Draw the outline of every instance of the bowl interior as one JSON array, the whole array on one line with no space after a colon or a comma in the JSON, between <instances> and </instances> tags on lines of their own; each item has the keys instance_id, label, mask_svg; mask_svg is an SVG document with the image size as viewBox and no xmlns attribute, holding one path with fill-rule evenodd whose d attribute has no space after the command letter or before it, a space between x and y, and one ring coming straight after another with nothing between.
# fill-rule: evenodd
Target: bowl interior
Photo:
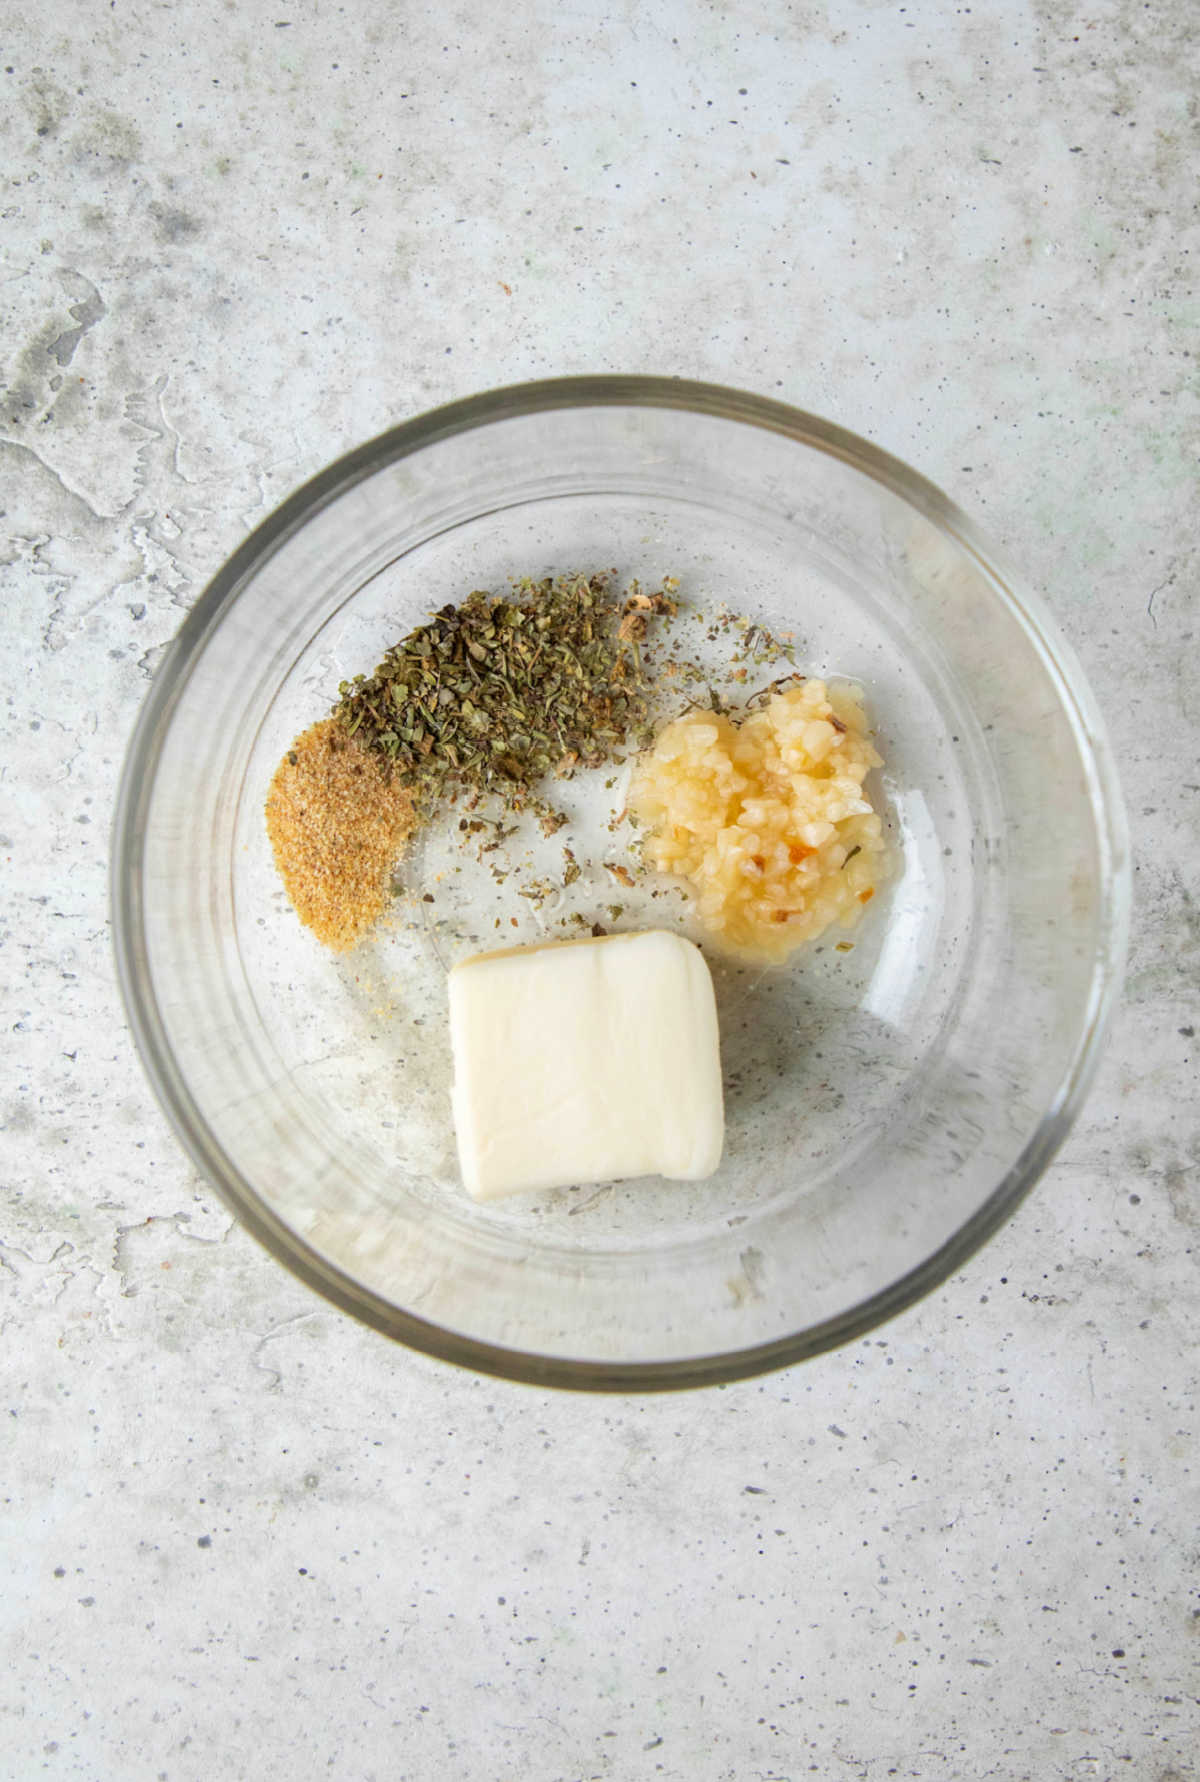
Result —
<instances>
[{"instance_id":1,"label":"bowl interior","mask_svg":"<svg viewBox=\"0 0 1200 1782\"><path fill-rule=\"evenodd\" d=\"M217 579L165 669L130 758L118 903L127 992L151 1070L190 1147L254 1229L315 1285L404 1340L497 1371L573 1384L658 1384L728 1376L841 1340L944 1274L1017 1199L1066 1128L1119 961L1112 807L1085 704L1041 618L1014 594L928 486L830 429L728 398L703 402L676 385L669 403L600 398L547 406L528 394L389 436L294 500ZM885 763L876 790L895 852L892 879L854 933L831 933L786 966L753 971L714 952L670 881L619 887L608 866L624 857L623 768L556 788L571 823L548 841L530 824L485 854L448 820L412 850L393 911L368 942L338 961L298 926L275 874L261 816L269 778L292 737L330 707L338 686L441 604L520 576L599 567L649 584L674 574L688 610L676 633L719 674L731 648L721 608L791 635L803 671L860 682ZM672 926L705 946L717 986L727 1103L726 1159L711 1181L617 1183L476 1207L458 1186L450 1108L444 972L457 959L490 946L566 936L573 912L613 929ZM564 842L578 855L581 877L539 905L519 893L534 878L561 883ZM744 692L781 672L764 664Z\"/></svg>"}]
</instances>

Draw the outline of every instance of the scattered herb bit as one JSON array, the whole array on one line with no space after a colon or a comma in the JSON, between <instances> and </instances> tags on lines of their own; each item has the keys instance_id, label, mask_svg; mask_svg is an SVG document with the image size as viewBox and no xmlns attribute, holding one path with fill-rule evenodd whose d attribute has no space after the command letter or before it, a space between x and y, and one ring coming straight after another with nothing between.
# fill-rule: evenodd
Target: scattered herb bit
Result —
<instances>
[{"instance_id":1,"label":"scattered herb bit","mask_svg":"<svg viewBox=\"0 0 1200 1782\"><path fill-rule=\"evenodd\" d=\"M716 641L721 634L732 628L741 634L740 643L732 658L734 665L750 662L756 665L762 665L783 659L794 663L794 633L776 635L763 625L750 621L747 617L734 615L722 606L717 623L707 633L709 641ZM735 679L745 679L734 674Z\"/></svg>"},{"instance_id":2,"label":"scattered herb bit","mask_svg":"<svg viewBox=\"0 0 1200 1782\"><path fill-rule=\"evenodd\" d=\"M541 907L555 892L555 887L549 879L540 879L518 888L517 894L528 900L536 907Z\"/></svg>"},{"instance_id":3,"label":"scattered herb bit","mask_svg":"<svg viewBox=\"0 0 1200 1782\"><path fill-rule=\"evenodd\" d=\"M620 919L624 913L624 905L620 904L610 904L606 906L609 915L612 920L616 921Z\"/></svg>"},{"instance_id":4,"label":"scattered herb bit","mask_svg":"<svg viewBox=\"0 0 1200 1782\"><path fill-rule=\"evenodd\" d=\"M843 864L843 868L857 855L862 851L860 844L856 844L847 854Z\"/></svg>"},{"instance_id":5,"label":"scattered herb bit","mask_svg":"<svg viewBox=\"0 0 1200 1782\"><path fill-rule=\"evenodd\" d=\"M621 883L630 888L634 888L635 884L634 878L627 867L619 863L604 862L606 869Z\"/></svg>"},{"instance_id":6,"label":"scattered herb bit","mask_svg":"<svg viewBox=\"0 0 1200 1782\"><path fill-rule=\"evenodd\" d=\"M579 879L581 871L575 855L569 845L563 848L564 862L563 887L566 888Z\"/></svg>"},{"instance_id":7,"label":"scattered herb bit","mask_svg":"<svg viewBox=\"0 0 1200 1782\"><path fill-rule=\"evenodd\" d=\"M776 679L760 688L745 701L746 710L753 710L761 701L769 701L777 693L787 687L803 683L807 677L797 672L793 672ZM846 726L831 716L831 722L844 733Z\"/></svg>"}]
</instances>

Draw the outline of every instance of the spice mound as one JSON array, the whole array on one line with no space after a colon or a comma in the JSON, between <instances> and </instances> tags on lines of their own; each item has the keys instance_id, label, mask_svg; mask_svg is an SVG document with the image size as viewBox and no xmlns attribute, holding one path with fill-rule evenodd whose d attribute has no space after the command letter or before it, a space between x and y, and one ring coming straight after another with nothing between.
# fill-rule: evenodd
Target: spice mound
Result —
<instances>
[{"instance_id":1,"label":"spice mound","mask_svg":"<svg viewBox=\"0 0 1200 1782\"><path fill-rule=\"evenodd\" d=\"M864 791L865 776L883 763L869 738L859 690L846 686L828 688L821 680L804 680L775 694L739 722L712 711L692 710L668 725L637 764L628 807L645 831L643 857L655 869L684 876L692 885L701 922L733 952L751 959L777 962L836 923L847 930L856 923L887 868L881 821Z\"/></svg>"},{"instance_id":2,"label":"spice mound","mask_svg":"<svg viewBox=\"0 0 1200 1782\"><path fill-rule=\"evenodd\" d=\"M265 809L267 830L282 881L299 918L320 941L335 951L346 951L372 926L389 902L391 874L415 823L412 796L397 776L390 774L383 759L351 735L338 719L331 717L316 723L294 741L272 778Z\"/></svg>"},{"instance_id":3,"label":"spice mound","mask_svg":"<svg viewBox=\"0 0 1200 1782\"><path fill-rule=\"evenodd\" d=\"M336 715L348 732L386 760L411 789L423 821L440 799L457 791L497 795L509 809L533 809L551 833L565 819L532 791L546 777L599 766L631 735L640 747L650 738L641 647L650 618L676 613L669 580L663 592L643 593L635 582L623 600L610 593L606 574L519 581L507 600L476 590L460 606L448 605L390 649L373 674L342 683Z\"/></svg>"}]
</instances>

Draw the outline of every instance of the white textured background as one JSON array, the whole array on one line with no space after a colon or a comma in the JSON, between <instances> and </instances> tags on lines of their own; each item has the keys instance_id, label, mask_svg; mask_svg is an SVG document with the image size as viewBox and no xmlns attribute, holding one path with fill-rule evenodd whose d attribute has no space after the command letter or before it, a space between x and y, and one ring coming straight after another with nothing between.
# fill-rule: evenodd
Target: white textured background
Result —
<instances>
[{"instance_id":1,"label":"white textured background","mask_svg":"<svg viewBox=\"0 0 1200 1782\"><path fill-rule=\"evenodd\" d=\"M1200 504L1200 25L1192 0L945 4L524 0L505 6L309 1L4 0L0 14L3 607L0 856L4 866L0 1188L0 1774L164 1782L249 1777L510 1782L1101 1778L1173 1782L1200 1774L1200 1508L1196 1451L1200 670L1195 633ZM699 376L783 397L864 433L946 487L1047 595L1106 708L1134 824L1138 899L1127 998L1094 1098L1066 1151L1014 1223L938 1296L854 1348L767 1380L687 1398L585 1401L475 1380L395 1349L312 1300L244 1237L180 1157L133 1058L110 971L105 869L109 816L125 740L161 650L221 557L291 488L344 449L438 401L529 376L613 369Z\"/></svg>"}]
</instances>

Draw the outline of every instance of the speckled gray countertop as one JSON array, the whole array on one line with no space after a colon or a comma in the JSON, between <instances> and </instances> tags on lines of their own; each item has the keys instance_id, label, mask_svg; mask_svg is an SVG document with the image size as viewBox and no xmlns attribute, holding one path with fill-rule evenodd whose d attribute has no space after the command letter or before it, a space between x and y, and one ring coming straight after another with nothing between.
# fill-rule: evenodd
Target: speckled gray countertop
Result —
<instances>
[{"instance_id":1,"label":"speckled gray countertop","mask_svg":"<svg viewBox=\"0 0 1200 1782\"><path fill-rule=\"evenodd\" d=\"M232 1777L539 1782L1095 1778L1175 1782L1200 1773L1196 1372L1200 1135L1197 1128L1200 428L1195 9L1185 0L890 5L517 2L504 8L116 0L108 7L4 6L2 285L4 1039L0 1235L4 1455L0 1774L165 1782ZM1066 1149L1014 1222L938 1295L855 1347L762 1381L683 1398L579 1400L472 1378L394 1348L311 1298L243 1235L182 1157L141 1076L112 980L105 873L109 816L126 737L161 651L221 557L287 492L342 450L438 401L533 376L601 369L697 376L782 397L863 433L948 489L1047 596L1106 709L1134 827L1137 902L1127 995L1093 1098Z\"/></svg>"}]
</instances>

